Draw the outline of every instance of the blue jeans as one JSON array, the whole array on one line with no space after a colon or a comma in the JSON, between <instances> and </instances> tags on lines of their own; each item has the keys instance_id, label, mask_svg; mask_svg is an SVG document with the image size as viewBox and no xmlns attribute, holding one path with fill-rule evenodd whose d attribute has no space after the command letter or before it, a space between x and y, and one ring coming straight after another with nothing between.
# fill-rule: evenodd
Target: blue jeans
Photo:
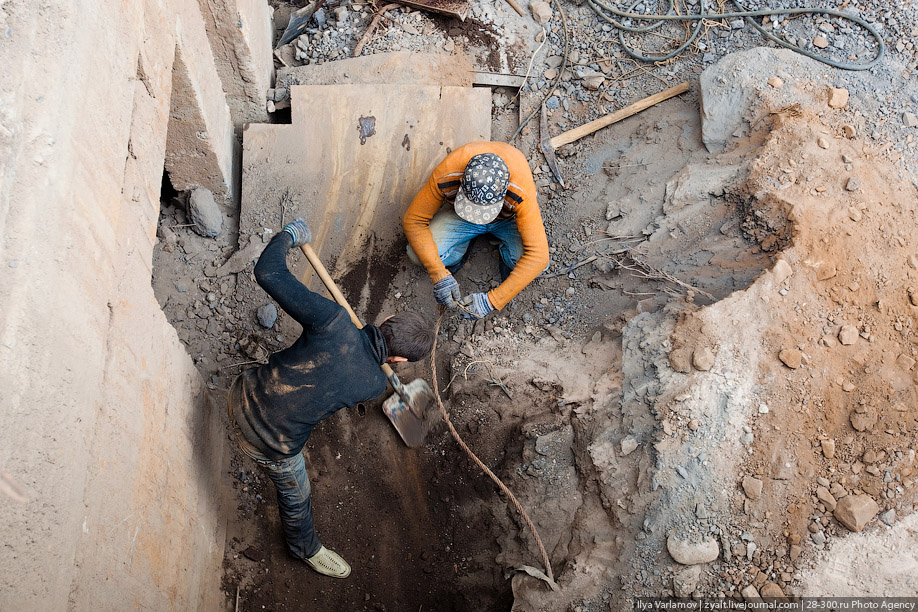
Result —
<instances>
[{"instance_id":1,"label":"blue jeans","mask_svg":"<svg viewBox=\"0 0 918 612\"><path fill-rule=\"evenodd\" d=\"M288 549L293 556L302 559L315 555L322 547L315 529L311 505L311 488L303 456L301 452L295 456L275 461L267 458L244 439L236 429L236 438L241 450L258 464L276 486L278 507Z\"/></svg>"},{"instance_id":2,"label":"blue jeans","mask_svg":"<svg viewBox=\"0 0 918 612\"><path fill-rule=\"evenodd\" d=\"M454 273L467 258L470 244L475 237L486 234L491 234L500 241L499 251L502 265L502 276L513 269L523 254L523 242L517 226L515 218L497 220L487 224L474 224L460 218L451 207L444 207L434 215L430 223L430 228L434 242L437 246L439 256L444 266ZM409 260L418 265L423 265L410 245L407 249Z\"/></svg>"}]
</instances>

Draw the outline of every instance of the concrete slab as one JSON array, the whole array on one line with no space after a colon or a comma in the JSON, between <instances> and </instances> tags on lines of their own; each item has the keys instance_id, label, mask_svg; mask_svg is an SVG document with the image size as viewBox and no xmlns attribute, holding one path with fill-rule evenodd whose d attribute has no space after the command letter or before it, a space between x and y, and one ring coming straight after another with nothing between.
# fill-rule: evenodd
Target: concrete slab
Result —
<instances>
[{"instance_id":1,"label":"concrete slab","mask_svg":"<svg viewBox=\"0 0 918 612\"><path fill-rule=\"evenodd\" d=\"M355 308L371 321L381 306L389 284L404 259L405 238L400 225L401 216L433 168L450 150L470 141L490 139L490 89L454 87L387 85L347 85L343 86L297 86L292 89L292 125L249 125L244 134L242 209L240 224L240 245L251 235L262 235L265 227L278 232L284 221L303 215L311 225L315 248L334 277L343 283L342 290Z\"/></svg>"},{"instance_id":2,"label":"concrete slab","mask_svg":"<svg viewBox=\"0 0 918 612\"><path fill-rule=\"evenodd\" d=\"M277 71L277 86L289 88L296 85L365 84L404 84L458 86L471 87L475 73L471 60L463 54L448 54L401 52L391 52L313 65L282 68Z\"/></svg>"}]
</instances>

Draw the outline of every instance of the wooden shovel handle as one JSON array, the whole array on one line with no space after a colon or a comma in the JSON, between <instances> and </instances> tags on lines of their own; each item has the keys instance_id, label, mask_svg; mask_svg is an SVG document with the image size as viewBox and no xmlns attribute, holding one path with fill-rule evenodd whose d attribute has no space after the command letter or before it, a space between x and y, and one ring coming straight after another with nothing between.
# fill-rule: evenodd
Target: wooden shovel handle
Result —
<instances>
[{"instance_id":1,"label":"wooden shovel handle","mask_svg":"<svg viewBox=\"0 0 918 612\"><path fill-rule=\"evenodd\" d=\"M680 84L645 98L617 111L599 118L586 124L562 133L550 139L551 148L555 149L563 145L571 143L600 129L631 116L670 98L688 91L691 87L687 81Z\"/></svg>"},{"instance_id":2,"label":"wooden shovel handle","mask_svg":"<svg viewBox=\"0 0 918 612\"><path fill-rule=\"evenodd\" d=\"M335 282L328 273L325 267L309 243L300 246L300 248L335 301L347 311L352 321L358 329L363 329L363 324L352 309L344 296L338 288ZM387 378L391 378L394 372L387 363L382 363L381 367Z\"/></svg>"}]
</instances>

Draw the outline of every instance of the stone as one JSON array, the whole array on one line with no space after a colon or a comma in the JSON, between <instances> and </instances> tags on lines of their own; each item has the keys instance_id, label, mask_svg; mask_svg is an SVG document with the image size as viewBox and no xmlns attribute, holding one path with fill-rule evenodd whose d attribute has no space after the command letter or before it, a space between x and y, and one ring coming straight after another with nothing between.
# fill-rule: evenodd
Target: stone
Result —
<instances>
[{"instance_id":1,"label":"stone","mask_svg":"<svg viewBox=\"0 0 918 612\"><path fill-rule=\"evenodd\" d=\"M833 511L838 503L825 486L821 486L816 488L816 495L819 500L824 504L829 511Z\"/></svg>"},{"instance_id":2,"label":"stone","mask_svg":"<svg viewBox=\"0 0 918 612\"><path fill-rule=\"evenodd\" d=\"M845 190L849 192L859 190L862 184L861 180L857 177L853 176L848 178L845 184Z\"/></svg>"},{"instance_id":3,"label":"stone","mask_svg":"<svg viewBox=\"0 0 918 612\"><path fill-rule=\"evenodd\" d=\"M907 264L913 269L918 270L918 255L913 255L907 256Z\"/></svg>"},{"instance_id":4,"label":"stone","mask_svg":"<svg viewBox=\"0 0 918 612\"><path fill-rule=\"evenodd\" d=\"M212 191L201 187L193 189L188 200L188 214L194 231L204 237L216 237L221 233L223 224L223 214L215 201Z\"/></svg>"},{"instance_id":5,"label":"stone","mask_svg":"<svg viewBox=\"0 0 918 612\"><path fill-rule=\"evenodd\" d=\"M905 354L900 354L896 361L897 365L901 368L907 372L912 370L916 363L916 360L909 356Z\"/></svg>"},{"instance_id":6,"label":"stone","mask_svg":"<svg viewBox=\"0 0 918 612\"><path fill-rule=\"evenodd\" d=\"M843 525L850 530L856 532L862 531L865 525L877 515L879 511L879 507L875 500L870 496L866 494L859 495L849 495L839 501L834 511L835 518Z\"/></svg>"},{"instance_id":7,"label":"stone","mask_svg":"<svg viewBox=\"0 0 918 612\"><path fill-rule=\"evenodd\" d=\"M583 79L582 82L584 87L589 90L594 91L598 90L603 84L605 80L604 76L599 75L595 75Z\"/></svg>"},{"instance_id":8,"label":"stone","mask_svg":"<svg viewBox=\"0 0 918 612\"><path fill-rule=\"evenodd\" d=\"M872 428L877 423L877 416L874 411L858 412L855 410L850 413L849 418L851 424L854 429L858 431L866 431Z\"/></svg>"},{"instance_id":9,"label":"stone","mask_svg":"<svg viewBox=\"0 0 918 612\"><path fill-rule=\"evenodd\" d=\"M760 599L760 595L757 589L753 585L749 585L742 589L741 592L742 597L747 601L757 600Z\"/></svg>"},{"instance_id":10,"label":"stone","mask_svg":"<svg viewBox=\"0 0 918 612\"><path fill-rule=\"evenodd\" d=\"M672 350L669 355L669 362L674 371L681 373L688 373L691 369L691 356L688 349L683 347Z\"/></svg>"},{"instance_id":11,"label":"stone","mask_svg":"<svg viewBox=\"0 0 918 612\"><path fill-rule=\"evenodd\" d=\"M692 593L696 590L702 571L702 565L692 565L681 570L673 575L673 590L676 597L685 598L691 597Z\"/></svg>"},{"instance_id":12,"label":"stone","mask_svg":"<svg viewBox=\"0 0 918 612\"><path fill-rule=\"evenodd\" d=\"M711 350L705 346L694 349L692 359L692 363L695 368L700 371L708 371L713 367L715 360L715 356Z\"/></svg>"},{"instance_id":13,"label":"stone","mask_svg":"<svg viewBox=\"0 0 918 612\"><path fill-rule=\"evenodd\" d=\"M811 534L811 538L814 544L818 546L822 546L826 543L827 539L823 531L817 531Z\"/></svg>"},{"instance_id":14,"label":"stone","mask_svg":"<svg viewBox=\"0 0 918 612\"><path fill-rule=\"evenodd\" d=\"M907 290L907 294L910 302L912 306L918 306L918 288L914 287L909 287Z\"/></svg>"},{"instance_id":15,"label":"stone","mask_svg":"<svg viewBox=\"0 0 918 612\"><path fill-rule=\"evenodd\" d=\"M832 459L835 455L836 446L835 441L830 439L827 439L820 442L823 454L827 459Z\"/></svg>"},{"instance_id":16,"label":"stone","mask_svg":"<svg viewBox=\"0 0 918 612\"><path fill-rule=\"evenodd\" d=\"M698 541L692 541L678 537L676 533L671 533L667 539L667 549L674 560L683 565L693 565L711 562L718 558L720 551L719 543L713 538L706 537Z\"/></svg>"},{"instance_id":17,"label":"stone","mask_svg":"<svg viewBox=\"0 0 918 612\"><path fill-rule=\"evenodd\" d=\"M859 333L856 327L849 325L843 325L838 335L839 340L841 344L846 346L853 345L859 337Z\"/></svg>"},{"instance_id":18,"label":"stone","mask_svg":"<svg viewBox=\"0 0 918 612\"><path fill-rule=\"evenodd\" d=\"M802 362L803 354L802 352L796 349L783 349L779 354L779 358L788 368L795 369L799 368Z\"/></svg>"},{"instance_id":19,"label":"stone","mask_svg":"<svg viewBox=\"0 0 918 612\"><path fill-rule=\"evenodd\" d=\"M262 326L269 329L273 327L278 317L278 312L276 306L272 303L268 303L257 309L257 319Z\"/></svg>"},{"instance_id":20,"label":"stone","mask_svg":"<svg viewBox=\"0 0 918 612\"><path fill-rule=\"evenodd\" d=\"M822 36L818 35L813 38L812 45L818 48L823 49L828 47L829 43L827 39Z\"/></svg>"},{"instance_id":21,"label":"stone","mask_svg":"<svg viewBox=\"0 0 918 612\"><path fill-rule=\"evenodd\" d=\"M766 582L761 588L759 592L761 597L767 599L787 599L782 589L777 584L770 582Z\"/></svg>"},{"instance_id":22,"label":"stone","mask_svg":"<svg viewBox=\"0 0 918 612\"><path fill-rule=\"evenodd\" d=\"M785 82L781 78L776 76L772 76L767 80L768 85L774 88L781 88Z\"/></svg>"},{"instance_id":23,"label":"stone","mask_svg":"<svg viewBox=\"0 0 918 612\"><path fill-rule=\"evenodd\" d=\"M632 436L628 436L621 441L621 452L623 456L627 456L632 452L638 447L638 443Z\"/></svg>"},{"instance_id":24,"label":"stone","mask_svg":"<svg viewBox=\"0 0 918 612\"><path fill-rule=\"evenodd\" d=\"M817 144L820 148L824 149L828 149L829 147L829 140L824 137L821 136L817 138Z\"/></svg>"},{"instance_id":25,"label":"stone","mask_svg":"<svg viewBox=\"0 0 918 612\"><path fill-rule=\"evenodd\" d=\"M843 108L847 105L849 98L849 93L847 89L843 88L830 88L828 100L828 105L832 108Z\"/></svg>"},{"instance_id":26,"label":"stone","mask_svg":"<svg viewBox=\"0 0 918 612\"><path fill-rule=\"evenodd\" d=\"M789 549L789 556L792 563L796 561L802 553L803 549L799 544L792 544Z\"/></svg>"},{"instance_id":27,"label":"stone","mask_svg":"<svg viewBox=\"0 0 918 612\"><path fill-rule=\"evenodd\" d=\"M903 125L908 128L918 127L918 117L915 113L909 112L905 112L903 115Z\"/></svg>"},{"instance_id":28,"label":"stone","mask_svg":"<svg viewBox=\"0 0 918 612\"><path fill-rule=\"evenodd\" d=\"M551 6L548 2L538 1L530 3L530 8L533 18L539 25L543 25L549 22L553 16L553 12Z\"/></svg>"},{"instance_id":29,"label":"stone","mask_svg":"<svg viewBox=\"0 0 918 612\"><path fill-rule=\"evenodd\" d=\"M755 500L760 498L763 490L763 481L751 476L744 476L742 483L742 487L745 493L750 499Z\"/></svg>"},{"instance_id":30,"label":"stone","mask_svg":"<svg viewBox=\"0 0 918 612\"><path fill-rule=\"evenodd\" d=\"M895 522L896 518L896 513L895 509L889 509L889 510L881 514L879 518L882 522L888 526L892 526Z\"/></svg>"},{"instance_id":31,"label":"stone","mask_svg":"<svg viewBox=\"0 0 918 612\"><path fill-rule=\"evenodd\" d=\"M854 139L857 134L856 130L853 125L848 124L843 126L843 132L845 137L849 139Z\"/></svg>"},{"instance_id":32,"label":"stone","mask_svg":"<svg viewBox=\"0 0 918 612\"><path fill-rule=\"evenodd\" d=\"M775 277L775 283L780 285L793 274L793 269L787 261L783 259L778 259L773 268L773 272Z\"/></svg>"}]
</instances>

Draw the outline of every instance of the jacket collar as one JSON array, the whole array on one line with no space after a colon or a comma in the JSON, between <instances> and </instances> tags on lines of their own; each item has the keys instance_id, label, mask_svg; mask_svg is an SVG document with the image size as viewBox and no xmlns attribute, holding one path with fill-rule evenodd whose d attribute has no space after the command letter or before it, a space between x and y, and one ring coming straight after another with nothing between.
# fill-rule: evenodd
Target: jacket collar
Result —
<instances>
[{"instance_id":1,"label":"jacket collar","mask_svg":"<svg viewBox=\"0 0 918 612\"><path fill-rule=\"evenodd\" d=\"M367 336L368 341L376 356L379 364L382 365L386 360L388 356L388 349L383 335L377 326L367 325L362 330Z\"/></svg>"}]
</instances>

